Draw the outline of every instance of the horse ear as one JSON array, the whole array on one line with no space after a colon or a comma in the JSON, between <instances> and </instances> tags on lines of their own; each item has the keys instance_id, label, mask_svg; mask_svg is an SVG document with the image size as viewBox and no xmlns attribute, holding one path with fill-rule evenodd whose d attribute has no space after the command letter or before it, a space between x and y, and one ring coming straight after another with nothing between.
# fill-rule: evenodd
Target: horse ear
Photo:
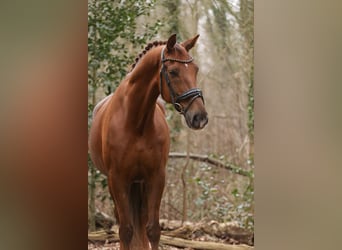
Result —
<instances>
[{"instance_id":1,"label":"horse ear","mask_svg":"<svg viewBox=\"0 0 342 250\"><path fill-rule=\"evenodd\" d=\"M167 47L168 51L171 51L174 47L176 43L176 34L174 34L170 36L167 42Z\"/></svg>"},{"instance_id":2,"label":"horse ear","mask_svg":"<svg viewBox=\"0 0 342 250\"><path fill-rule=\"evenodd\" d=\"M180 44L188 51L192 48L193 48L199 36L199 34L197 35L193 38L186 41Z\"/></svg>"}]
</instances>

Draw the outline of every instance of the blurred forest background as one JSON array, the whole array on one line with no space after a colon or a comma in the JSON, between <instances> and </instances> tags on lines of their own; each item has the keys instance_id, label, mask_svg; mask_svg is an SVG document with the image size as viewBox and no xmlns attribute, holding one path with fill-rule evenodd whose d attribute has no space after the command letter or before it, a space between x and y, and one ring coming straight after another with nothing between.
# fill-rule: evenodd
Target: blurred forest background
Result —
<instances>
[{"instance_id":1,"label":"blurred forest background","mask_svg":"<svg viewBox=\"0 0 342 250\"><path fill-rule=\"evenodd\" d=\"M203 91L209 118L209 122L206 128L200 131L193 131L186 127L184 120L169 104L167 108L167 119L171 133L171 152L183 153L183 158L169 157L167 169L167 182L162 201L160 218L172 220L234 222L247 229L254 230L254 147L253 53L253 0L205 0L201 1L191 0L176 0L172 1L156 0L147 1L135 0L118 1L102 0L88 0L88 90L89 95L88 110L88 126L90 126L92 110L95 104L104 97L115 90L137 56L148 42L156 40L166 40L171 34L177 33L178 43L200 33L200 38L191 53L200 69L197 84ZM93 216L97 210L113 216L113 205L108 191L105 177L98 172L89 158L88 163L89 175L89 230L93 231L95 227ZM212 164L190 158L192 154L208 157L218 164Z\"/></svg>"}]
</instances>

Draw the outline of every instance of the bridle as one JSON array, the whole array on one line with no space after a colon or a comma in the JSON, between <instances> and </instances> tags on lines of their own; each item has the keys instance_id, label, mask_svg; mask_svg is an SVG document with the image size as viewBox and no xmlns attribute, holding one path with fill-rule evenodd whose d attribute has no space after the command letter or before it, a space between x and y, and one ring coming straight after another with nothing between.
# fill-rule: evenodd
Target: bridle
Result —
<instances>
[{"instance_id":1,"label":"bridle","mask_svg":"<svg viewBox=\"0 0 342 250\"><path fill-rule=\"evenodd\" d=\"M204 100L202 92L199 88L194 88L190 89L179 95L175 92L171 84L164 62L169 61L177 62L185 64L185 63L189 63L193 61L193 59L190 55L190 59L184 60L172 58L165 58L164 53L165 47L164 47L161 52L161 60L162 66L160 72L160 92L162 96L162 77L164 76L167 85L170 93L172 103L177 111L182 114L185 114L189 108L196 98L200 97L204 104ZM185 108L179 102L191 98L190 102L188 104Z\"/></svg>"}]
</instances>

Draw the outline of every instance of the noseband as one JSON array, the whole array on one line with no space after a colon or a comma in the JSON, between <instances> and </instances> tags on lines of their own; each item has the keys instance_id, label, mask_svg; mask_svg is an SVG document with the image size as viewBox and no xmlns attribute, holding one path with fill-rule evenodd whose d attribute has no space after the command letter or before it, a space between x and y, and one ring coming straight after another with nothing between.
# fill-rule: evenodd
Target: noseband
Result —
<instances>
[{"instance_id":1,"label":"noseband","mask_svg":"<svg viewBox=\"0 0 342 250\"><path fill-rule=\"evenodd\" d=\"M171 84L164 62L169 61L177 62L185 64L185 63L189 63L193 61L193 58L191 57L187 60L183 60L171 58L165 58L164 54L165 46L162 50L161 55L161 60L162 66L160 72L160 91L162 96L162 77L164 76L166 82L170 93L172 103L177 111L182 114L185 114L193 102L196 98L200 97L204 104L204 100L202 92L199 88L193 88L186 91L180 95L177 94L174 90ZM185 108L180 104L180 102L185 100L191 98L189 103L188 104Z\"/></svg>"}]
</instances>

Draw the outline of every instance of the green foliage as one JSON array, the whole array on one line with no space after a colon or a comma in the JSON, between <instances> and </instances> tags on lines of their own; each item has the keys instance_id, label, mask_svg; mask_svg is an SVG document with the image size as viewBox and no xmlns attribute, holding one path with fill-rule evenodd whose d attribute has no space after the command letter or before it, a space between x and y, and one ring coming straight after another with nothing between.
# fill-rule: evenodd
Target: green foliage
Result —
<instances>
[{"instance_id":1,"label":"green foliage","mask_svg":"<svg viewBox=\"0 0 342 250\"><path fill-rule=\"evenodd\" d=\"M92 115L94 107L94 104L93 103L89 103L88 101L88 128L90 128L91 123L92 119Z\"/></svg>"},{"instance_id":2,"label":"green foliage","mask_svg":"<svg viewBox=\"0 0 342 250\"><path fill-rule=\"evenodd\" d=\"M107 95L114 91L116 87L127 72L128 65L133 62L133 55L129 53L131 48L140 48L144 45L156 35L161 24L158 20L153 24L141 24L137 25L140 17L144 16L148 16L156 1L129 0L123 1L96 0L88 0L88 83L90 86L90 91L94 91L98 87L104 87Z\"/></svg>"},{"instance_id":3,"label":"green foliage","mask_svg":"<svg viewBox=\"0 0 342 250\"><path fill-rule=\"evenodd\" d=\"M242 192L237 189L232 190L232 194L235 198L238 205L234 207L232 212L234 219L240 223L242 227L244 227L252 231L254 230L254 177L250 177L249 180L248 184Z\"/></svg>"},{"instance_id":4,"label":"green foliage","mask_svg":"<svg viewBox=\"0 0 342 250\"><path fill-rule=\"evenodd\" d=\"M252 231L254 230L254 172L253 168L254 164L251 159L248 163L250 170L246 170L236 166L235 165L236 171L232 171L232 173L243 173L244 178L248 178L243 181L244 185L242 186L237 186L229 193L232 195L226 194L222 195L222 190L227 180L221 180L216 175L219 173L215 173L215 168L205 163L200 163L199 168L202 173L207 172L207 177L194 176L191 181L195 183L200 191L200 195L194 201L197 208L206 211L201 214L219 221L235 221L239 223L241 227L243 227ZM215 157L224 162L224 156Z\"/></svg>"},{"instance_id":5,"label":"green foliage","mask_svg":"<svg viewBox=\"0 0 342 250\"><path fill-rule=\"evenodd\" d=\"M180 29L179 20L178 18L180 13L179 7L180 3L180 0L176 0L174 1L162 1L162 5L164 6L166 11L167 11L166 20L165 20L168 24L166 28L167 28L167 32L168 34L172 34L176 33L179 37L180 32L179 27Z\"/></svg>"},{"instance_id":6,"label":"green foliage","mask_svg":"<svg viewBox=\"0 0 342 250\"><path fill-rule=\"evenodd\" d=\"M252 141L254 140L254 68L252 64L251 76L250 77L250 81L248 85L249 90L248 93L248 129L249 135Z\"/></svg>"}]
</instances>

